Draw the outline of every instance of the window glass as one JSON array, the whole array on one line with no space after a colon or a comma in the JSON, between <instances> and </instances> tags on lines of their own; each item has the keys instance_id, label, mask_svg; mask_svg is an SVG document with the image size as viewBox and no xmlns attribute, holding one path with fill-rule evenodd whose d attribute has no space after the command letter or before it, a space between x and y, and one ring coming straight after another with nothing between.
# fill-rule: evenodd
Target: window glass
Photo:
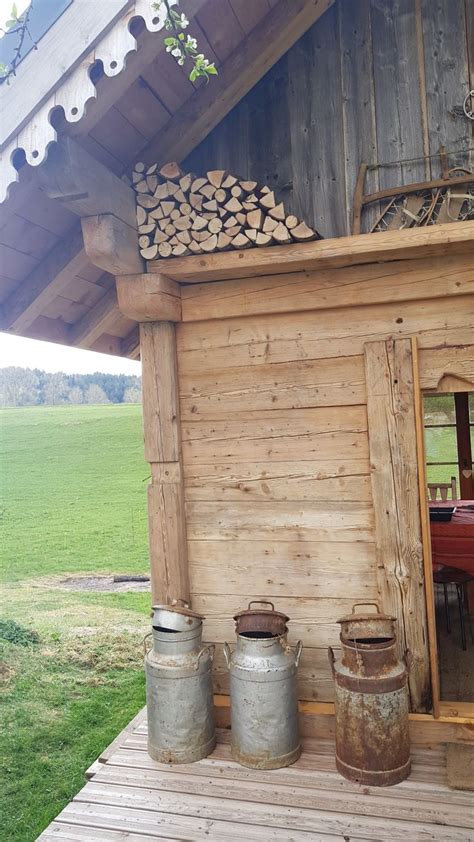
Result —
<instances>
[{"instance_id":1,"label":"window glass","mask_svg":"<svg viewBox=\"0 0 474 842\"><path fill-rule=\"evenodd\" d=\"M436 425L455 424L455 407L453 394L439 394L424 397L425 425ZM472 404L472 409L474 412L474 404Z\"/></svg>"},{"instance_id":2,"label":"window glass","mask_svg":"<svg viewBox=\"0 0 474 842\"><path fill-rule=\"evenodd\" d=\"M449 483L452 477L456 478L457 485L459 489L459 471L457 461L457 445L455 421L455 413L454 394L440 394L425 397L424 401L425 427L425 441L427 468L427 481Z\"/></svg>"}]
</instances>

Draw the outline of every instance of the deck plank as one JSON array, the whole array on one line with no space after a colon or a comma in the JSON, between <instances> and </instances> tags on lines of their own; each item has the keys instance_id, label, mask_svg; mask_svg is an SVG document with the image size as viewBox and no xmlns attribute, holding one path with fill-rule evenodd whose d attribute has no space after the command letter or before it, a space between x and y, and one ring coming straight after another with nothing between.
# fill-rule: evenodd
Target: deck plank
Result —
<instances>
[{"instance_id":1,"label":"deck plank","mask_svg":"<svg viewBox=\"0 0 474 842\"><path fill-rule=\"evenodd\" d=\"M203 769L200 774L186 774L173 768L169 770L145 770L111 765L106 774L97 775L95 782L127 785L178 792L201 793L204 787L211 794L226 798L231 790L233 798L260 801L264 803L279 803L313 807L327 801L333 805L330 810L377 815L385 815L389 809L397 816L409 815L414 818L413 811L419 813L417 820L426 820L431 822L449 824L445 817L449 815L453 825L463 826L465 822L459 815L459 808L472 806L472 798L469 794L453 791L440 804L437 790L429 788L423 790L419 787L394 789L365 787L343 780L338 774L309 772L299 768L282 770L283 774L269 776L264 772L256 770L244 770L235 763L230 769L225 766ZM474 817L467 820L468 826L474 826ZM369 797L362 799L361 794Z\"/></svg>"},{"instance_id":2,"label":"deck plank","mask_svg":"<svg viewBox=\"0 0 474 842\"><path fill-rule=\"evenodd\" d=\"M345 780L336 772L333 741L303 738L303 754L294 766L269 772L244 768L232 760L230 752L230 731L223 729L218 730L218 745L211 756L197 763L170 766L152 761L146 750L146 719L142 710L89 769L93 775L85 786L39 838L38 842L68 842L122 840L142 842L146 839L191 840L245 840L249 842L328 842L345 839L384 842L408 839L423 842L465 842L474 837L471 794L448 789L446 783L445 752L443 748L413 748L413 771L408 781L391 788L363 787Z\"/></svg>"},{"instance_id":3,"label":"deck plank","mask_svg":"<svg viewBox=\"0 0 474 842\"><path fill-rule=\"evenodd\" d=\"M87 791L80 792L73 802L100 805L105 808L116 807L124 810L137 809L155 815L158 824L168 814L192 817L200 820L238 822L245 824L259 824L265 828L278 827L296 832L328 832L336 835L379 840L390 834L391 840L406 840L408 834L417 839L444 842L448 838L454 842L466 842L467 828L450 826L448 832L445 825L441 826L424 821L419 822L410 820L407 807L404 812L406 818L386 818L375 815L361 815L354 813L340 813L325 809L276 804L274 795L270 796L270 802L263 803L253 800L244 801L229 797L225 799L211 795L206 789L198 795L163 791L158 792L140 787L99 784L94 778L87 786Z\"/></svg>"},{"instance_id":4,"label":"deck plank","mask_svg":"<svg viewBox=\"0 0 474 842\"><path fill-rule=\"evenodd\" d=\"M297 765L273 771L271 780L277 785L283 783L301 787L310 786L320 786L339 792L347 791L361 793L360 785L347 781L336 772L333 758L321 768L319 764L306 765L307 758L303 756ZM237 780L268 781L268 773L261 770L254 770L243 767L231 759L228 751L228 757L222 759L215 753L198 764L178 766L173 766L171 770L174 774L187 775L195 777L216 777L222 779ZM417 780L412 774L409 779L396 787L384 789L383 793L395 798L429 798L442 796L448 802L463 805L470 802L471 797L465 793L453 790L447 790L443 773L443 784L432 781L428 770L426 780ZM169 767L157 763L144 753L124 750L114 755L108 765L110 769L116 768L126 771L137 771L145 777L150 774L152 778L162 772L171 771ZM363 794L380 794L380 788L364 787Z\"/></svg>"}]
</instances>

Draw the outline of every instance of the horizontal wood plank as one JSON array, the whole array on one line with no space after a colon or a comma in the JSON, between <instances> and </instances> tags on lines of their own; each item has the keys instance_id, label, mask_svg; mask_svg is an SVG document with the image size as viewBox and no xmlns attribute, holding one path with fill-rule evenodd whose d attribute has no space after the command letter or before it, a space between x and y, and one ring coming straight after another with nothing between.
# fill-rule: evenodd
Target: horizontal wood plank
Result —
<instances>
[{"instance_id":1,"label":"horizontal wood plank","mask_svg":"<svg viewBox=\"0 0 474 842\"><path fill-rule=\"evenodd\" d=\"M350 459L368 460L367 425L365 407L347 407L343 414L332 408L323 407L316 409L295 409L281 413L275 418L272 412L262 414L260 419L254 418L249 420L241 416L235 420L184 421L182 427L182 445L184 462L188 464L209 463L214 460L219 463L234 462L253 462L265 459L271 461L299 459L303 456L308 459L317 459L322 452L327 459L336 458L343 454Z\"/></svg>"},{"instance_id":2,"label":"horizontal wood plank","mask_svg":"<svg viewBox=\"0 0 474 842\"><path fill-rule=\"evenodd\" d=\"M374 544L363 542L351 544L332 542L297 542L282 544L273 541L259 542L188 541L188 552L191 593L209 594L206 611L215 611L220 603L219 596L234 595L230 598L235 602L245 602L250 590L257 590L273 600L297 597L333 599L335 594L347 593L347 585L350 581L351 600L372 599L376 593L376 566Z\"/></svg>"},{"instance_id":3,"label":"horizontal wood plank","mask_svg":"<svg viewBox=\"0 0 474 842\"><path fill-rule=\"evenodd\" d=\"M140 787L104 786L93 780L88 785L88 799L79 793L74 802L76 808L83 801L92 800L102 811L104 817L114 808L125 808L130 811L139 809L142 821L154 819L160 826L165 824L167 816L193 817L196 822L196 830L203 820L222 820L249 823L257 823L266 827L278 827L299 833L319 833L324 840L325 832L344 834L350 833L356 837L380 841L381 835L389 829L393 840L405 840L407 831L407 823L404 819L386 822L384 818L369 816L347 815L320 809L280 806L274 803L260 803L252 801L240 801L230 798L224 799L208 794L205 800L198 795L187 794L185 799L182 795L164 791L158 793ZM446 842L445 828L431 824L429 830L432 841ZM426 824L410 821L410 831L414 838L423 838L422 833L426 836ZM452 828L450 832L450 842L466 842L465 830ZM231 826L225 839L231 838ZM240 839L245 830L240 827ZM66 808L65 813L71 811Z\"/></svg>"},{"instance_id":4,"label":"horizontal wood plank","mask_svg":"<svg viewBox=\"0 0 474 842\"><path fill-rule=\"evenodd\" d=\"M259 540L278 539L284 541L304 540L353 541L370 542L373 538L373 516L372 505L368 503L293 502L256 503L251 501L227 504L208 502L187 502L186 507L188 537L192 540Z\"/></svg>"},{"instance_id":5,"label":"horizontal wood plank","mask_svg":"<svg viewBox=\"0 0 474 842\"><path fill-rule=\"evenodd\" d=\"M420 384L421 388L446 391L468 391L474 389L474 343L450 348L439 348L420 351Z\"/></svg>"},{"instance_id":6,"label":"horizontal wood plank","mask_svg":"<svg viewBox=\"0 0 474 842\"><path fill-rule=\"evenodd\" d=\"M371 798L361 801L359 788L355 785L339 788L345 793L343 798L334 790L330 776L326 775L326 785L317 772L311 785L309 771L301 769L301 777L306 785L295 787L295 775L279 775L277 780L273 781L253 770L230 779L221 765L220 776L217 770L206 779L205 775L185 774L172 768L160 777L156 773L113 766L96 778L96 783L141 787L158 792L167 791L196 794L201 794L203 785L211 785L215 796L225 799L230 795L234 799L314 808L316 802L319 808L362 815L376 815L399 819L401 810L400 795L395 797L386 789L370 788ZM459 806L468 806L467 798L459 805L455 802L440 805L434 792L424 792L418 800L405 794L406 802L404 806L410 819L443 824L448 821L455 826L460 821ZM330 742L327 746L332 754L333 747ZM228 780L233 780L231 793Z\"/></svg>"},{"instance_id":7,"label":"horizontal wood plank","mask_svg":"<svg viewBox=\"0 0 474 842\"><path fill-rule=\"evenodd\" d=\"M331 460L277 461L273 458L263 461L247 463L230 461L214 463L191 462L186 464L184 473L186 501L231 501L235 500L290 501L304 500L311 501L371 501L371 495L368 459L357 459L342 452L341 456Z\"/></svg>"},{"instance_id":8,"label":"horizontal wood plank","mask_svg":"<svg viewBox=\"0 0 474 842\"><path fill-rule=\"evenodd\" d=\"M258 410L319 407L328 406L352 406L364 404L366 399L363 357L335 358L317 362L305 361L275 365L261 365L257 379L249 367L238 367L219 370L210 373L188 375L180 370L180 393L183 416L188 418L190 413L223 411L231 413L245 409Z\"/></svg>"},{"instance_id":9,"label":"horizontal wood plank","mask_svg":"<svg viewBox=\"0 0 474 842\"><path fill-rule=\"evenodd\" d=\"M179 325L177 335L180 369L187 374L239 366L259 366L265 364L362 355L364 342L380 339L417 336L420 349L440 348L472 343L474 331L474 296L466 295L458 298L448 297L441 302L437 299L369 306L340 308L319 313L311 311L288 314L259 315L225 320L213 320L195 325L188 323Z\"/></svg>"},{"instance_id":10,"label":"horizontal wood plank","mask_svg":"<svg viewBox=\"0 0 474 842\"><path fill-rule=\"evenodd\" d=\"M200 283L235 278L256 277L262 275L314 270L321 268L337 268L383 261L399 261L429 257L441 257L456 254L472 254L474 250L474 220L427 227L327 239L309 243L213 254L171 259L166 262L166 274L180 283ZM148 263L148 270L162 272L161 264Z\"/></svg>"},{"instance_id":11,"label":"horizontal wood plank","mask_svg":"<svg viewBox=\"0 0 474 842\"><path fill-rule=\"evenodd\" d=\"M288 274L270 274L264 277L255 277L210 284L192 285L183 288L183 321L192 321L248 315L291 312L309 310L316 311L368 304L378 304L466 294L474 291L474 267L471 255L456 255L441 259L430 259L380 264L376 263L341 269L314 271L307 270Z\"/></svg>"}]
</instances>

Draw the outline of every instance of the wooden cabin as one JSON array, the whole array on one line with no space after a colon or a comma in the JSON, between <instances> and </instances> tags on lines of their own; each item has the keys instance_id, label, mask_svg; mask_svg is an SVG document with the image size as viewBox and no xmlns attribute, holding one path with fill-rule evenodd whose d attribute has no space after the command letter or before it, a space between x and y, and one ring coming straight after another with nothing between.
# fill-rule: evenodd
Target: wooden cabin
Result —
<instances>
[{"instance_id":1,"label":"wooden cabin","mask_svg":"<svg viewBox=\"0 0 474 842\"><path fill-rule=\"evenodd\" d=\"M233 614L251 599L270 599L291 618L291 639L304 641L298 681L302 725L308 757L282 777L245 777L229 760L224 736L215 759L172 775L146 757L142 720L133 724L91 770L88 785L41 838L144 838L140 834L238 839L336 838L468 840L468 800L446 787L446 743L472 754L474 705L466 701L446 701L440 696L422 400L425 394L474 391L474 217L452 215L441 197L433 224L407 223L405 197L435 190L472 196L473 125L468 92L474 87L474 8L472 0L251 0L182 0L191 26L220 72L208 85L192 83L164 52L162 23L147 0L110 0L92 14L83 0L74 0L40 39L37 51L25 57L4 96L0 222L2 331L138 359L142 361L145 458L150 463L149 526L153 601L185 599L206 616L206 639L217 644L214 679L219 723L225 730L229 721L228 679L221 646L234 635ZM359 602L374 602L397 617L400 651L408 664L412 738L417 763L413 781L392 800L343 784L317 748L333 735L333 684L326 647L338 645L338 619ZM191 254L143 259L136 222L137 196L129 180L137 161L142 172L171 161L200 177L219 170L269 188L285 211L319 234L315 239ZM212 794L217 773L238 793L222 805ZM164 805L151 790L181 792ZM54 47L58 62L44 59Z\"/></svg>"}]
</instances>

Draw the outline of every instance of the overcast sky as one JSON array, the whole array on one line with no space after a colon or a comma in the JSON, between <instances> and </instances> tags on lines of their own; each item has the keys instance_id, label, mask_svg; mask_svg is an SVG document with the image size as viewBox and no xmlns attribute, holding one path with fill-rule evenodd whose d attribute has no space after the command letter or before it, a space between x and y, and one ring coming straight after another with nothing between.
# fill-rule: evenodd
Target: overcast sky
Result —
<instances>
[{"instance_id":1,"label":"overcast sky","mask_svg":"<svg viewBox=\"0 0 474 842\"><path fill-rule=\"evenodd\" d=\"M14 0L0 0L0 25L3 25L9 17L11 11L14 4ZM29 5L30 0L16 0L16 5L18 13L21 14L25 8Z\"/></svg>"},{"instance_id":2,"label":"overcast sky","mask_svg":"<svg viewBox=\"0 0 474 842\"><path fill-rule=\"evenodd\" d=\"M141 374L141 362L94 352L16 336L0 333L0 368L11 366L18 366L26 368L36 368L49 372L81 373L85 374L99 372L115 374Z\"/></svg>"}]
</instances>

